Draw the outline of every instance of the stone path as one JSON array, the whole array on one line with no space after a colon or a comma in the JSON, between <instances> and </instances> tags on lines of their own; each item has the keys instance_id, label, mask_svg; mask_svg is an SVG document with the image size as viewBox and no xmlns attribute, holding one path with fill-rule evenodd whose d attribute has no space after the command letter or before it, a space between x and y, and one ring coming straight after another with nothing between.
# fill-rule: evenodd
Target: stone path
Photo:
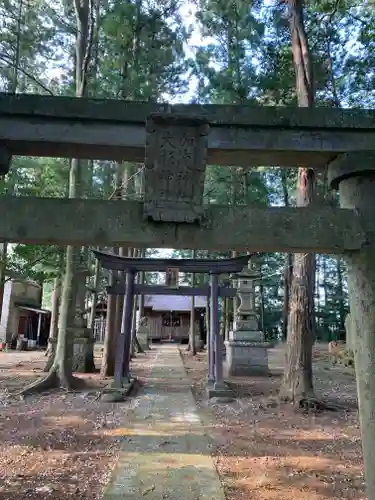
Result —
<instances>
[{"instance_id":1,"label":"stone path","mask_svg":"<svg viewBox=\"0 0 375 500\"><path fill-rule=\"evenodd\" d=\"M157 351L153 366L142 393L131 410L126 413L126 428L120 430L124 441L117 466L112 475L109 485L104 493L103 500L193 500L225 500L224 492L210 454L209 439L204 432L181 358L176 345L164 345L153 348Z\"/></svg>"}]
</instances>

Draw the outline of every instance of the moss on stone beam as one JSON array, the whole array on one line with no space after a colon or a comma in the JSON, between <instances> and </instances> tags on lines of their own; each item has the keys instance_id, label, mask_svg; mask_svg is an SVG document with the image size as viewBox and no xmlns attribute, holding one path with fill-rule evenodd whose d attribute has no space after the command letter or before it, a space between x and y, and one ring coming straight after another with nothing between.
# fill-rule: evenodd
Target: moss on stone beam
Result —
<instances>
[{"instance_id":1,"label":"moss on stone beam","mask_svg":"<svg viewBox=\"0 0 375 500\"><path fill-rule=\"evenodd\" d=\"M205 219L202 225L157 223L143 220L143 203L134 201L116 201L43 198L0 197L0 240L4 241L37 244L116 246L182 248L201 248L220 251L230 248L237 251L282 252L308 252L341 254L347 251L360 249L367 239L361 228L364 221L354 211L329 207L289 208L264 208L207 206Z\"/></svg>"},{"instance_id":2,"label":"moss on stone beam","mask_svg":"<svg viewBox=\"0 0 375 500\"><path fill-rule=\"evenodd\" d=\"M303 108L259 106L255 104L249 105L210 105L186 104L170 105L166 103L152 103L128 101L109 99L86 99L62 96L46 96L30 94L14 94L0 93L0 116L10 116L49 117L85 120L102 120L110 122L116 122L144 124L148 115L152 113L164 113L182 115L205 119L213 125L226 125L260 127L305 128L370 129L375 130L375 110L318 108L311 109Z\"/></svg>"}]
</instances>

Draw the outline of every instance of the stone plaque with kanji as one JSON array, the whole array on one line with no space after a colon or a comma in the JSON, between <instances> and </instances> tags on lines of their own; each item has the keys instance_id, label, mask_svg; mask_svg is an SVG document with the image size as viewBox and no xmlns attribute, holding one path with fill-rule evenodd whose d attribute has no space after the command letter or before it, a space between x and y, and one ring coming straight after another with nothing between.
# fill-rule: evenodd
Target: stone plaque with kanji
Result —
<instances>
[{"instance_id":1,"label":"stone plaque with kanji","mask_svg":"<svg viewBox=\"0 0 375 500\"><path fill-rule=\"evenodd\" d=\"M163 222L192 223L201 220L203 213L203 198L204 182L207 154L207 138L209 128L208 124L199 119L167 115L152 115L147 122L146 129L147 133L145 163L145 180L144 213L145 218Z\"/></svg>"}]
</instances>

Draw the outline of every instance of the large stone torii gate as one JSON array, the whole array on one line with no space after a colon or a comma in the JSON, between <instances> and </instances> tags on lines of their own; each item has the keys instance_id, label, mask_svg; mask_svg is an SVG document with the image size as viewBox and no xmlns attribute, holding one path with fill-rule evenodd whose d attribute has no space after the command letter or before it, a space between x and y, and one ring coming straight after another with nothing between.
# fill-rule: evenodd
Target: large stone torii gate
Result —
<instances>
[{"instance_id":1,"label":"large stone torii gate","mask_svg":"<svg viewBox=\"0 0 375 500\"><path fill-rule=\"evenodd\" d=\"M372 471L375 451L375 217L375 110L300 109L240 106L153 104L43 96L1 94L0 99L0 173L8 172L12 155L49 156L138 161L145 161L145 192L143 201L117 201L2 197L0 203L0 231L0 241L53 244L183 248L269 252L313 252L345 255L348 267L351 307L356 333L355 361L368 498L375 500L375 476ZM340 192L340 209L322 205L303 208L266 208L205 206L203 202L203 185L206 164L251 166L260 165L299 166L310 165L317 169L327 167L330 186Z\"/></svg>"}]
</instances>

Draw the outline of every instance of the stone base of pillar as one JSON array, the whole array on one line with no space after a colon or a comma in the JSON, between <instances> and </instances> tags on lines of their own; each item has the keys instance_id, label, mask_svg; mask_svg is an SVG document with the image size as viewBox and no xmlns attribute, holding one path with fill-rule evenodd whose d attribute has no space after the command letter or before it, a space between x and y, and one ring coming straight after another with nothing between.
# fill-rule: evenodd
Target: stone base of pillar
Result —
<instances>
[{"instance_id":1,"label":"stone base of pillar","mask_svg":"<svg viewBox=\"0 0 375 500\"><path fill-rule=\"evenodd\" d=\"M230 340L225 342L226 350L226 358L224 366L225 374L227 376L269 376L268 357L268 349L271 345L266 342L260 342L244 340L238 340L234 341Z\"/></svg>"},{"instance_id":2,"label":"stone base of pillar","mask_svg":"<svg viewBox=\"0 0 375 500\"><path fill-rule=\"evenodd\" d=\"M229 400L233 400L235 395L234 396L234 392L225 382L221 384L216 384L218 383L208 381L207 388L207 394L209 399L215 398Z\"/></svg>"},{"instance_id":3,"label":"stone base of pillar","mask_svg":"<svg viewBox=\"0 0 375 500\"><path fill-rule=\"evenodd\" d=\"M113 383L106 387L102 392L101 400L105 402L115 403L116 402L122 402L126 400L128 396L130 396L133 391L137 385L138 381L135 377L130 377L123 380L120 387L118 387Z\"/></svg>"},{"instance_id":4,"label":"stone base of pillar","mask_svg":"<svg viewBox=\"0 0 375 500\"><path fill-rule=\"evenodd\" d=\"M149 332L148 328L145 328L139 327L137 332L137 336L139 343L143 350L149 350L150 348L149 336Z\"/></svg>"},{"instance_id":5,"label":"stone base of pillar","mask_svg":"<svg viewBox=\"0 0 375 500\"><path fill-rule=\"evenodd\" d=\"M94 341L93 332L91 329L83 327L75 327L69 330L73 330L74 335L73 348L73 372L87 373L91 373L96 371L94 360Z\"/></svg>"}]
</instances>

